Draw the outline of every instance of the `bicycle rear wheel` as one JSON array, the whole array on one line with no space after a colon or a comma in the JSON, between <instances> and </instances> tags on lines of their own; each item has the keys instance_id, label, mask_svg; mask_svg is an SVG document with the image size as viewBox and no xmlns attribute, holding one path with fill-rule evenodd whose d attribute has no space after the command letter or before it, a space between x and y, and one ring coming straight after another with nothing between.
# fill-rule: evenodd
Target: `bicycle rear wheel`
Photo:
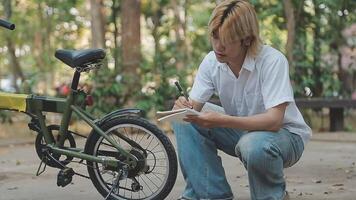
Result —
<instances>
[{"instance_id":1,"label":"bicycle rear wheel","mask_svg":"<svg viewBox=\"0 0 356 200\"><path fill-rule=\"evenodd\" d=\"M126 117L124 118L117 118L102 124L100 128L109 136L115 140L119 145L136 157L139 161L137 167L128 171L128 177L119 181L118 187L113 190L109 199L115 200L128 199L132 200L147 199L153 199L162 200L169 194L173 187L176 180L177 172L177 159L173 145L160 129L143 118L135 117ZM114 181L118 174L117 170L112 170L104 169L102 164L87 161L89 175L94 185L105 198L114 185ZM120 153L99 134L93 132L88 138L86 146L86 153L96 156L106 156L113 157L120 160ZM126 137L140 145L146 152L146 154L142 154L140 149L133 146L123 139L121 135Z\"/></svg>"}]
</instances>

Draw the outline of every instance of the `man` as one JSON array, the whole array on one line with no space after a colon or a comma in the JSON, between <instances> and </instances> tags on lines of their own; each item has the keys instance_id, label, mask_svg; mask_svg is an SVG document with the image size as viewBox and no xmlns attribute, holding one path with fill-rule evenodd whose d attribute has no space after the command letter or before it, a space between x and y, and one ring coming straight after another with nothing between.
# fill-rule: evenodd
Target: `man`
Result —
<instances>
[{"instance_id":1,"label":"man","mask_svg":"<svg viewBox=\"0 0 356 200\"><path fill-rule=\"evenodd\" d=\"M226 114L206 112L198 116L188 116L185 120L191 123L173 123L173 129L176 135L179 159L186 186L181 199L233 199L233 194L227 182L221 160L217 153L217 148L230 155L240 158L248 172L251 199L266 200L278 200L287 198L283 169L291 166L299 160L306 144L311 136L311 130L305 122L294 101L293 93L290 81L287 60L284 55L272 47L262 44L259 34L258 22L254 8L249 2L242 0L225 0L214 9L209 24L209 32L213 49L202 61L195 79L188 101L182 96L176 101L173 109L192 107L199 112L214 93L218 95Z\"/></svg>"}]
</instances>

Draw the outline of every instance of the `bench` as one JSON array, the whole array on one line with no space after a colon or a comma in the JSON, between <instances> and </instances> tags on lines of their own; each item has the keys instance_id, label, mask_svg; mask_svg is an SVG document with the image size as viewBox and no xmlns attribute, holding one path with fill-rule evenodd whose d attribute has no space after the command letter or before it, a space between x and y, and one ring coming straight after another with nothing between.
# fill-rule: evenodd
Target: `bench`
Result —
<instances>
[{"instance_id":1,"label":"bench","mask_svg":"<svg viewBox=\"0 0 356 200\"><path fill-rule=\"evenodd\" d=\"M295 100L296 104L299 109L314 109L329 108L329 118L330 126L329 131L332 132L340 131L344 131L344 109L351 108L356 108L356 99L354 100L350 99L320 98L296 98ZM221 105L219 100L217 99L213 99L209 102L219 105Z\"/></svg>"},{"instance_id":2,"label":"bench","mask_svg":"<svg viewBox=\"0 0 356 200\"><path fill-rule=\"evenodd\" d=\"M355 100L349 99L319 98L296 98L295 100L296 104L299 109L314 109L329 108L329 116L330 126L329 131L332 132L340 131L344 131L344 109L347 109L356 108L356 98ZM212 98L209 102L222 106L218 98ZM165 107L171 109L174 103L174 101L173 100L167 102Z\"/></svg>"},{"instance_id":3,"label":"bench","mask_svg":"<svg viewBox=\"0 0 356 200\"><path fill-rule=\"evenodd\" d=\"M329 118L330 126L329 131L333 132L340 131L344 131L344 109L347 109L356 108L356 100L349 99L319 98L303 99L305 98L296 98L295 100L297 105L299 109L309 108L314 109L329 108Z\"/></svg>"}]
</instances>

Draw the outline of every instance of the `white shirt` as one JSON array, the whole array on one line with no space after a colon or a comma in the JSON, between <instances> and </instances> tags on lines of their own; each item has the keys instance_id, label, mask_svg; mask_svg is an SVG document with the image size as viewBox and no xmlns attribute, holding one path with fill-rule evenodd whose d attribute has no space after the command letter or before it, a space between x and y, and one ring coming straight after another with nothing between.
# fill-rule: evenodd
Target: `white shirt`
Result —
<instances>
[{"instance_id":1,"label":"white shirt","mask_svg":"<svg viewBox=\"0 0 356 200\"><path fill-rule=\"evenodd\" d=\"M213 51L206 56L199 67L192 89L190 93L190 98L198 102L203 103L207 102L214 93L218 95L223 108L228 115L237 116L249 116L266 112L267 109L274 107L285 102L289 103L286 109L282 127L302 137L304 144L308 142L312 134L310 127L305 122L295 103L293 95L293 90L290 82L289 73L289 66L286 57L279 51L265 44L256 58L246 56L238 77L238 79L230 69L227 64L218 61Z\"/></svg>"}]
</instances>

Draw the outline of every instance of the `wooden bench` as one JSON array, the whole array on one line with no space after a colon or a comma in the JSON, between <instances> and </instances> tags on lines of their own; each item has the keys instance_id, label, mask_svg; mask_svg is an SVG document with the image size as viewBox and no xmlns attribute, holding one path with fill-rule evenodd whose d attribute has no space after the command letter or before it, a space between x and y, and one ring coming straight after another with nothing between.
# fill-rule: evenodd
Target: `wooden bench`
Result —
<instances>
[{"instance_id":1,"label":"wooden bench","mask_svg":"<svg viewBox=\"0 0 356 200\"><path fill-rule=\"evenodd\" d=\"M330 126L329 131L332 132L340 131L344 131L344 109L356 108L356 100L349 99L317 98L296 98L295 101L299 109L314 109L329 108L329 116ZM219 99L212 98L209 102L216 104L221 106ZM166 102L166 108L171 109L174 103L174 102L173 100L171 101Z\"/></svg>"},{"instance_id":2,"label":"wooden bench","mask_svg":"<svg viewBox=\"0 0 356 200\"><path fill-rule=\"evenodd\" d=\"M314 109L329 108L329 118L330 126L329 131L333 132L340 131L344 131L344 109L356 108L356 100L349 99L319 98L304 99L302 98L296 98L295 100L297 105L299 109L309 108Z\"/></svg>"}]
</instances>

